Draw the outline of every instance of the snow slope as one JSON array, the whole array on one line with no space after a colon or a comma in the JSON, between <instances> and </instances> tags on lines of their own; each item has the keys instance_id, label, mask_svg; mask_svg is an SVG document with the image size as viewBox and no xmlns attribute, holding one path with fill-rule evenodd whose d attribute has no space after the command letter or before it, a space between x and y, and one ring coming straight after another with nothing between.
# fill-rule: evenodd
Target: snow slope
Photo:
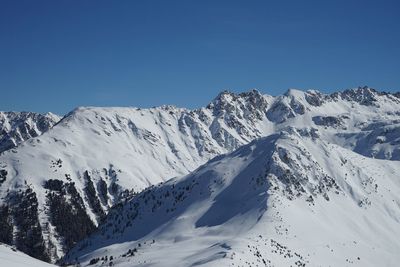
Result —
<instances>
[{"instance_id":1,"label":"snow slope","mask_svg":"<svg viewBox=\"0 0 400 267\"><path fill-rule=\"evenodd\" d=\"M233 153L217 157L187 176L152 187L112 209L105 222L101 224L97 232L74 248L64 260L69 263L122 266L319 266L396 266L400 258L398 237L400 233L400 163L393 161L367 158L337 145L327 143L315 133L289 128L280 133L262 138L240 148Z\"/></svg>"},{"instance_id":2,"label":"snow slope","mask_svg":"<svg viewBox=\"0 0 400 267\"><path fill-rule=\"evenodd\" d=\"M0 266L15 267L51 267L55 265L52 265L28 256L27 255L22 253L11 247L0 243Z\"/></svg>"},{"instance_id":3,"label":"snow slope","mask_svg":"<svg viewBox=\"0 0 400 267\"><path fill-rule=\"evenodd\" d=\"M60 122L40 136L32 138L13 149L3 152L0 156L0 207L1 221L6 227L0 230L0 242L15 244L18 249L32 256L49 261L56 261L77 242L93 232L106 215L111 206L149 186L187 174L214 157L234 150L258 138L279 132L292 126L313 135L317 132L322 140L356 152L367 157L394 160L399 160L400 136L398 132L400 100L396 95L381 93L367 87L363 87L327 95L314 91L290 90L283 95L275 97L264 95L255 90L239 94L223 91L206 107L194 110L165 106L149 109L80 107L66 115Z\"/></svg>"}]
</instances>

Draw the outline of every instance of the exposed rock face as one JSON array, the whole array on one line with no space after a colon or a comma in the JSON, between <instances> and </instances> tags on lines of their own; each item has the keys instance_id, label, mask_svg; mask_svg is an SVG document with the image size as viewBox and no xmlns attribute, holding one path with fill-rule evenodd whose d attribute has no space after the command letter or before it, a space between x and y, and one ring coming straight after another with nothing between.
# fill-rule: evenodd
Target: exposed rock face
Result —
<instances>
[{"instance_id":1,"label":"exposed rock face","mask_svg":"<svg viewBox=\"0 0 400 267\"><path fill-rule=\"evenodd\" d=\"M316 116L312 118L314 123L317 125L321 126L332 127L336 128L341 126L344 124L342 118L338 117L330 116Z\"/></svg>"},{"instance_id":2,"label":"exposed rock face","mask_svg":"<svg viewBox=\"0 0 400 267\"><path fill-rule=\"evenodd\" d=\"M322 93L315 90L308 90L305 94L305 98L308 103L313 106L320 106L326 101L324 100L328 98L327 96L322 94Z\"/></svg>"},{"instance_id":3,"label":"exposed rock face","mask_svg":"<svg viewBox=\"0 0 400 267\"><path fill-rule=\"evenodd\" d=\"M19 144L33 137L36 137L47 131L57 123L60 119L60 117L52 113L48 113L44 115L36 113L28 112L0 112L0 152L16 147Z\"/></svg>"},{"instance_id":4,"label":"exposed rock face","mask_svg":"<svg viewBox=\"0 0 400 267\"><path fill-rule=\"evenodd\" d=\"M376 90L367 86L363 86L365 87L359 87L356 89L352 89L346 90L342 92L332 94L331 96L335 98L340 95L341 98L348 101L354 101L359 103L359 104L368 106L376 104L379 94Z\"/></svg>"}]
</instances>

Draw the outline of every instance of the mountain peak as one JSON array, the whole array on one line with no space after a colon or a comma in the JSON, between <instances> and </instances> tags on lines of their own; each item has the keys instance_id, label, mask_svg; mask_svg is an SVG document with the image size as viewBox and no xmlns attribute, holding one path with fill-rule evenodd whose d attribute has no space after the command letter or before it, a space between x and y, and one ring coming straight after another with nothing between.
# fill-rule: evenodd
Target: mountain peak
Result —
<instances>
[{"instance_id":1,"label":"mountain peak","mask_svg":"<svg viewBox=\"0 0 400 267\"><path fill-rule=\"evenodd\" d=\"M237 95L235 93L231 92L228 90L223 90L211 101L207 107L211 109L215 107L221 107L228 103L232 102L233 101L237 98Z\"/></svg>"},{"instance_id":2,"label":"mountain peak","mask_svg":"<svg viewBox=\"0 0 400 267\"><path fill-rule=\"evenodd\" d=\"M231 111L235 109L235 106L246 106L240 109L247 108L252 109L258 108L262 109L266 107L266 100L263 94L256 89L252 89L252 90L245 92L238 93L238 94L225 90L218 94L218 95L206 108L214 110L214 113L219 113L222 111Z\"/></svg>"},{"instance_id":3,"label":"mountain peak","mask_svg":"<svg viewBox=\"0 0 400 267\"><path fill-rule=\"evenodd\" d=\"M379 95L378 91L374 89L367 86L358 86L360 87L348 89L341 92L335 93L334 92L331 96L335 97L335 98L340 95L341 98L345 100L350 101L358 102L359 104L368 106L373 105L377 102Z\"/></svg>"},{"instance_id":4,"label":"mountain peak","mask_svg":"<svg viewBox=\"0 0 400 267\"><path fill-rule=\"evenodd\" d=\"M260 91L254 88L250 90L251 91L239 93L239 96L242 97L249 97L258 98L263 96Z\"/></svg>"},{"instance_id":5,"label":"mountain peak","mask_svg":"<svg viewBox=\"0 0 400 267\"><path fill-rule=\"evenodd\" d=\"M299 97L303 97L305 93L304 91L298 89L290 88L283 94L286 96L290 96L298 98Z\"/></svg>"}]
</instances>

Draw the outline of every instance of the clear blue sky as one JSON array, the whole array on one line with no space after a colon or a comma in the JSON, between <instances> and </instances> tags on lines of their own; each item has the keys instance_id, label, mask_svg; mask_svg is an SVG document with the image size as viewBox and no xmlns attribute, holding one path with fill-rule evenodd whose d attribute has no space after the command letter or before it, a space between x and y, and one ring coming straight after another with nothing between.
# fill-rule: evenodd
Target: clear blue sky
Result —
<instances>
[{"instance_id":1,"label":"clear blue sky","mask_svg":"<svg viewBox=\"0 0 400 267\"><path fill-rule=\"evenodd\" d=\"M255 88L272 95L281 94L289 88L309 89L315 88L325 92L364 85L389 91L400 91L400 1L369 0L279 1L204 1L166 1L140 0L122 1L83 0L76 1L0 0L0 110L29 110L41 112L50 111L63 114L77 106L87 105L102 106L136 106L145 107L163 104L173 104L192 108L207 104L220 90L227 89L237 92Z\"/></svg>"}]
</instances>

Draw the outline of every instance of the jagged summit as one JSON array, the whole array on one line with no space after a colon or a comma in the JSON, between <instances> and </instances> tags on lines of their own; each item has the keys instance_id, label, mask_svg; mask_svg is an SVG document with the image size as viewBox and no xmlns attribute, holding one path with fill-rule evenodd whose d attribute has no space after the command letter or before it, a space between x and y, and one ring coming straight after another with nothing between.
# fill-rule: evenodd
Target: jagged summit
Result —
<instances>
[{"instance_id":1,"label":"jagged summit","mask_svg":"<svg viewBox=\"0 0 400 267\"><path fill-rule=\"evenodd\" d=\"M61 119L59 116L49 112L45 114L42 114L30 112L0 112L0 153L15 147L21 143L33 137L36 137L47 131L57 123Z\"/></svg>"},{"instance_id":2,"label":"jagged summit","mask_svg":"<svg viewBox=\"0 0 400 267\"><path fill-rule=\"evenodd\" d=\"M265 106L266 98L268 98L255 89L253 89L247 92L238 93L238 94L225 90L218 94L218 95L206 108L211 109L218 113L219 111L224 110L229 111L233 106L238 105L243 105L254 106L258 104L263 105L258 108L262 108Z\"/></svg>"},{"instance_id":3,"label":"jagged summit","mask_svg":"<svg viewBox=\"0 0 400 267\"><path fill-rule=\"evenodd\" d=\"M374 89L367 86L363 86L365 87L360 87L352 89L348 89L340 93L341 98L349 101L353 101L358 102L363 105L371 105L375 102L377 101L377 97L379 96L379 93Z\"/></svg>"}]
</instances>

